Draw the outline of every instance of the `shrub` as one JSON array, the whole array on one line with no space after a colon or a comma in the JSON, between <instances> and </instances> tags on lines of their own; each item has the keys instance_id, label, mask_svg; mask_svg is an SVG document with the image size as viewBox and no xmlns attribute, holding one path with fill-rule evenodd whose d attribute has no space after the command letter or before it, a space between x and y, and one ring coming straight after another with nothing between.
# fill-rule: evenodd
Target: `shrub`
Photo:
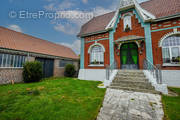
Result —
<instances>
[{"instance_id":1,"label":"shrub","mask_svg":"<svg viewBox=\"0 0 180 120\"><path fill-rule=\"evenodd\" d=\"M64 76L67 77L74 77L75 73L76 73L75 68L75 66L71 64L67 64L65 67L65 69Z\"/></svg>"},{"instance_id":2,"label":"shrub","mask_svg":"<svg viewBox=\"0 0 180 120\"><path fill-rule=\"evenodd\" d=\"M23 79L25 83L38 82L42 79L42 64L40 62L36 61L32 62L26 62L23 66Z\"/></svg>"}]
</instances>

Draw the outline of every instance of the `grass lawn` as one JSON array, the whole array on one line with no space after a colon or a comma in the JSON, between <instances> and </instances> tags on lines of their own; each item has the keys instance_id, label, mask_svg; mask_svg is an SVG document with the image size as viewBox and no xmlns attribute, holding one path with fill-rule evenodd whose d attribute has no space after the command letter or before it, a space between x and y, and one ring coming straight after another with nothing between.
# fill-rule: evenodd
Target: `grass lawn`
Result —
<instances>
[{"instance_id":1,"label":"grass lawn","mask_svg":"<svg viewBox=\"0 0 180 120\"><path fill-rule=\"evenodd\" d=\"M162 100L163 100L165 115L166 119L171 120L180 120L180 92L180 88L169 88L171 91L176 92L179 96L167 96L163 95Z\"/></svg>"},{"instance_id":2,"label":"grass lawn","mask_svg":"<svg viewBox=\"0 0 180 120\"><path fill-rule=\"evenodd\" d=\"M105 93L105 89L100 89L96 86L102 82L85 81L81 81L76 79L70 78L51 78L38 83L25 84L5 85L0 86L0 120L95 120L95 119L102 104Z\"/></svg>"}]
</instances>

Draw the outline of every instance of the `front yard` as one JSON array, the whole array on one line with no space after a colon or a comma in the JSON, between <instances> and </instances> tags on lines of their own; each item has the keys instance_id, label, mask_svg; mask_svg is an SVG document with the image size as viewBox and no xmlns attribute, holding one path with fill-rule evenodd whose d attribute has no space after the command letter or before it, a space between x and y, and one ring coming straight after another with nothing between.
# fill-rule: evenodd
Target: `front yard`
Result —
<instances>
[{"instance_id":1,"label":"front yard","mask_svg":"<svg viewBox=\"0 0 180 120\"><path fill-rule=\"evenodd\" d=\"M180 88L169 88L170 90L176 93L177 93L178 96L168 96L164 95L162 96L162 100L164 105L165 117L165 119L172 120L180 120Z\"/></svg>"},{"instance_id":2,"label":"front yard","mask_svg":"<svg viewBox=\"0 0 180 120\"><path fill-rule=\"evenodd\" d=\"M100 82L85 81L81 81L76 79L68 78L51 78L38 83L24 84L8 85L4 85L0 86L0 120L94 120L96 117L103 101L104 96L105 92L105 89L98 89L97 86Z\"/></svg>"}]
</instances>

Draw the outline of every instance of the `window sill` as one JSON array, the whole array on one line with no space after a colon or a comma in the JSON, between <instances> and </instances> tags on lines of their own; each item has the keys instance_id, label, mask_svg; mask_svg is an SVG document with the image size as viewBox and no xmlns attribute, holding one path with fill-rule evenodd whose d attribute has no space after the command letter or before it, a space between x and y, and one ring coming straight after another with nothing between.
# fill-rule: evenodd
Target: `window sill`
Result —
<instances>
[{"instance_id":1,"label":"window sill","mask_svg":"<svg viewBox=\"0 0 180 120\"><path fill-rule=\"evenodd\" d=\"M104 67L104 64L100 65L99 65L92 64L87 66L91 67Z\"/></svg>"},{"instance_id":2,"label":"window sill","mask_svg":"<svg viewBox=\"0 0 180 120\"><path fill-rule=\"evenodd\" d=\"M166 67L166 66L169 67L167 66L172 67L180 67L180 64L176 64L164 63L163 66Z\"/></svg>"}]
</instances>

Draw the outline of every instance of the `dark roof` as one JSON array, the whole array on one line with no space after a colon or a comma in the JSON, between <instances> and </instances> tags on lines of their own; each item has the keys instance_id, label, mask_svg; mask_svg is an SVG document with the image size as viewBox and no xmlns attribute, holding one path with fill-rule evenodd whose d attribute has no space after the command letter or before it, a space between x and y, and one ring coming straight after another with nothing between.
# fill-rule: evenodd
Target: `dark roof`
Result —
<instances>
[{"instance_id":1,"label":"dark roof","mask_svg":"<svg viewBox=\"0 0 180 120\"><path fill-rule=\"evenodd\" d=\"M180 13L180 0L149 0L151 1L147 1L140 4L142 8L143 8L153 14L158 18L167 16L174 15Z\"/></svg>"},{"instance_id":2,"label":"dark roof","mask_svg":"<svg viewBox=\"0 0 180 120\"><path fill-rule=\"evenodd\" d=\"M151 1L147 1L140 4L140 6L151 13L157 17L155 18L165 17L171 15L180 14L180 1L178 0L149 0ZM115 13L116 12L112 12L99 16L95 17L91 20L82 26L81 30L79 34L79 36L85 35L87 34L94 33L102 31L104 31L109 22L111 21Z\"/></svg>"},{"instance_id":3,"label":"dark roof","mask_svg":"<svg viewBox=\"0 0 180 120\"><path fill-rule=\"evenodd\" d=\"M113 17L115 13L116 12L112 12L99 16L95 17L91 20L82 26L81 30L79 34L80 36L84 34L99 32L100 31L105 30L105 29L107 25L111 20Z\"/></svg>"},{"instance_id":4,"label":"dark roof","mask_svg":"<svg viewBox=\"0 0 180 120\"><path fill-rule=\"evenodd\" d=\"M55 56L60 57L75 59L78 59L78 56L69 48L62 45L57 44L31 36L18 32L5 28L0 26L0 48L3 48L17 50L28 52L38 53L42 54Z\"/></svg>"}]
</instances>

